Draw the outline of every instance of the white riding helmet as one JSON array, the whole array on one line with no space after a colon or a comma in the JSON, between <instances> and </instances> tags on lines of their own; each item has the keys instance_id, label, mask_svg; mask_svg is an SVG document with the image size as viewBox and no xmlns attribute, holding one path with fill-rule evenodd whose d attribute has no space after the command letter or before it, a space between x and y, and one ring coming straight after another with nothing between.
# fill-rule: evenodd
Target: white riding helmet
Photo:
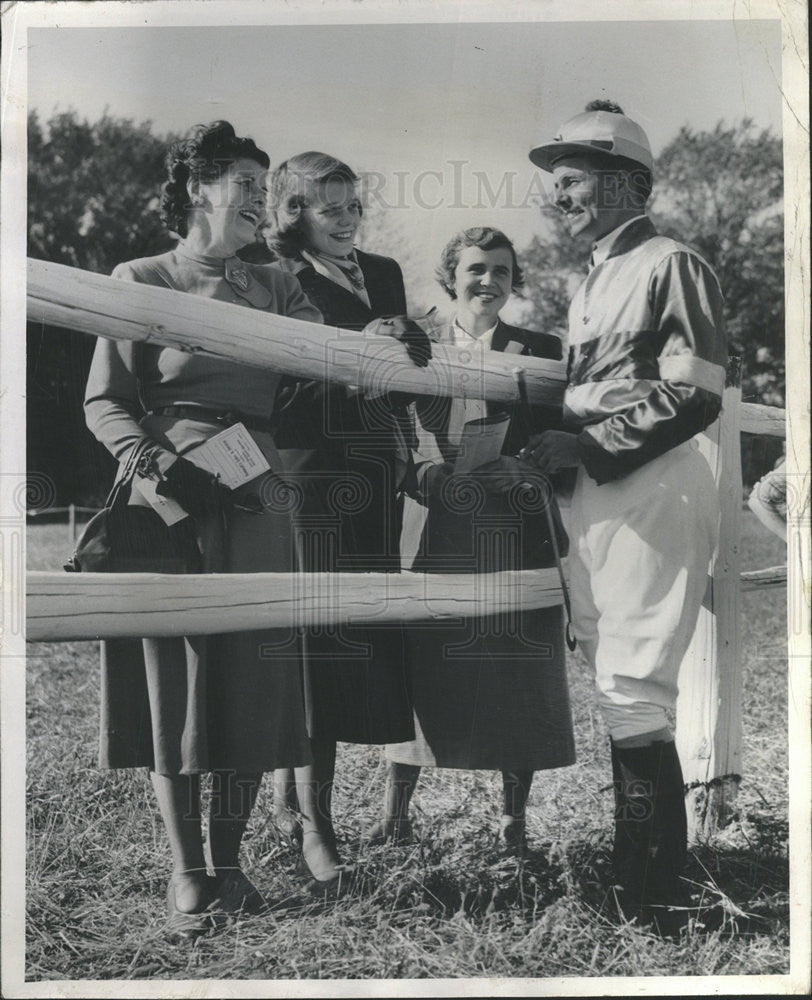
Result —
<instances>
[{"instance_id":1,"label":"white riding helmet","mask_svg":"<svg viewBox=\"0 0 812 1000\"><path fill-rule=\"evenodd\" d=\"M653 166L653 159L650 144L645 132L639 125L623 114L602 110L580 113L562 125L554 140L532 149L529 156L533 164L551 173L555 160L567 155L598 153L620 157L636 162L651 171Z\"/></svg>"}]
</instances>

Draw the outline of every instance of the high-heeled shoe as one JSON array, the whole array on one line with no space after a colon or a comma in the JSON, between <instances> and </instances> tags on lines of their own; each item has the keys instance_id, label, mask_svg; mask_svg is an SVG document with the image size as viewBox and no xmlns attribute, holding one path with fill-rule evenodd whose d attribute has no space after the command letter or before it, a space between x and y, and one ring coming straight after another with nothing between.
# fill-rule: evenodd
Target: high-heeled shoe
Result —
<instances>
[{"instance_id":1,"label":"high-heeled shoe","mask_svg":"<svg viewBox=\"0 0 812 1000\"><path fill-rule=\"evenodd\" d=\"M218 912L233 915L254 915L264 912L268 907L267 901L239 867L225 869L219 869L215 878L216 894L213 906Z\"/></svg>"},{"instance_id":2,"label":"high-heeled shoe","mask_svg":"<svg viewBox=\"0 0 812 1000\"><path fill-rule=\"evenodd\" d=\"M526 822L523 818L519 818L508 815L502 815L497 836L497 850L502 857L525 857L527 851Z\"/></svg>"},{"instance_id":3,"label":"high-heeled shoe","mask_svg":"<svg viewBox=\"0 0 812 1000\"><path fill-rule=\"evenodd\" d=\"M336 898L348 890L351 882L353 867L342 862L338 853L333 831L308 830L303 833L302 854L299 864L300 870L309 873L312 877L306 887L308 892L319 897Z\"/></svg>"},{"instance_id":4,"label":"high-heeled shoe","mask_svg":"<svg viewBox=\"0 0 812 1000\"><path fill-rule=\"evenodd\" d=\"M362 835L362 841L371 846L379 846L385 844L391 844L395 846L403 846L412 843L414 839L412 823L408 816L394 819L388 818L380 819L365 829Z\"/></svg>"},{"instance_id":5,"label":"high-heeled shoe","mask_svg":"<svg viewBox=\"0 0 812 1000\"><path fill-rule=\"evenodd\" d=\"M208 897L205 907L195 912L187 912L178 909L176 894L176 880L174 874L169 880L166 893L167 907L167 922L166 929L169 937L190 943L215 930L217 925L212 910L215 892L215 879L206 876L207 881Z\"/></svg>"}]
</instances>

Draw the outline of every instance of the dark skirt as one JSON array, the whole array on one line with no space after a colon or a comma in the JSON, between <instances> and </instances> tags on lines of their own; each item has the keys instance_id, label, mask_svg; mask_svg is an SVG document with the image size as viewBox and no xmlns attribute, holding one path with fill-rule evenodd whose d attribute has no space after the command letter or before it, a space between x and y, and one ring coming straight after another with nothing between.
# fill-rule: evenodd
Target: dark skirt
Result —
<instances>
[{"instance_id":1,"label":"dark skirt","mask_svg":"<svg viewBox=\"0 0 812 1000\"><path fill-rule=\"evenodd\" d=\"M388 760L419 765L469 769L536 770L566 766L575 762L573 733L564 658L563 620L560 607L506 615L502 614L463 619L458 623L428 623L412 626L407 634L411 687L415 715L416 740L386 746Z\"/></svg>"},{"instance_id":2,"label":"dark skirt","mask_svg":"<svg viewBox=\"0 0 812 1000\"><path fill-rule=\"evenodd\" d=\"M414 733L413 717L406 670L406 640L403 627L396 625L369 626L345 624L330 630L308 630L305 639L306 710L308 730L314 738L365 744L383 744L393 740L411 738Z\"/></svg>"},{"instance_id":3,"label":"dark skirt","mask_svg":"<svg viewBox=\"0 0 812 1000\"><path fill-rule=\"evenodd\" d=\"M100 766L109 768L146 766L162 774L196 773L225 769L253 772L308 763L311 759L305 724L300 635L296 628L221 634L204 637L106 641L102 646ZM273 505L260 516L239 510L229 512L223 572L292 572L295 568L295 540L289 510ZM167 438L178 450L202 431L199 422L180 421L167 431ZM245 488L268 498L282 495L272 487L280 481L268 476L268 489L256 481ZM253 435L267 456L279 463L268 435Z\"/></svg>"},{"instance_id":4,"label":"dark skirt","mask_svg":"<svg viewBox=\"0 0 812 1000\"><path fill-rule=\"evenodd\" d=\"M397 492L394 443L388 413L382 403L370 416L361 397L342 397L333 390L331 405L318 397L303 413L297 449L288 428L288 447L280 452L298 488L299 504L296 518L300 568L306 572L397 572L400 568L400 532L402 520L402 499ZM307 629L304 640L307 730L314 739L370 744L409 739L414 736L413 715L409 696L404 632L399 624L345 624ZM324 422L308 429L306 420L320 414Z\"/></svg>"},{"instance_id":5,"label":"dark skirt","mask_svg":"<svg viewBox=\"0 0 812 1000\"><path fill-rule=\"evenodd\" d=\"M386 746L389 760L420 765L470 769L535 770L565 766L575 762L574 741L565 664L563 618L560 607L519 612L507 612L448 622L419 623L409 628L407 638L409 676L415 715L416 740ZM461 479L454 490L442 492L429 509L413 570L430 573L490 573L513 569L533 569L549 563L547 521L540 494L531 504L518 495L488 496L475 479Z\"/></svg>"}]
</instances>

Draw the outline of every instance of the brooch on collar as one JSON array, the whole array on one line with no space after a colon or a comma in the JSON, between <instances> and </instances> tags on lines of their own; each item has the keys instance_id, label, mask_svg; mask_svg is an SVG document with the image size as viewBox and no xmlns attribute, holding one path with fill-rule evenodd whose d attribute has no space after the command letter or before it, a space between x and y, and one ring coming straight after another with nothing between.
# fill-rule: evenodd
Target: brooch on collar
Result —
<instances>
[{"instance_id":1,"label":"brooch on collar","mask_svg":"<svg viewBox=\"0 0 812 1000\"><path fill-rule=\"evenodd\" d=\"M265 309L269 308L272 302L272 295L268 288L256 279L251 272L237 256L225 260L225 278L237 294L255 308Z\"/></svg>"},{"instance_id":2,"label":"brooch on collar","mask_svg":"<svg viewBox=\"0 0 812 1000\"><path fill-rule=\"evenodd\" d=\"M248 289L249 281L249 277L247 271L242 268L234 268L229 275L230 279L242 290L245 291Z\"/></svg>"}]
</instances>

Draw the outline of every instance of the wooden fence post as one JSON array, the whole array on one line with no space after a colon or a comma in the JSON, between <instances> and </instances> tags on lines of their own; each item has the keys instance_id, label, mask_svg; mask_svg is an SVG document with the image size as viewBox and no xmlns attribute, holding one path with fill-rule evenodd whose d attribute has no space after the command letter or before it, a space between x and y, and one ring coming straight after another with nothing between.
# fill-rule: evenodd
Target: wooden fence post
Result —
<instances>
[{"instance_id":1,"label":"wooden fence post","mask_svg":"<svg viewBox=\"0 0 812 1000\"><path fill-rule=\"evenodd\" d=\"M739 549L742 490L740 437L741 359L733 356L729 363L721 417L699 438L700 448L711 466L719 493L721 511L719 541L711 563L706 596L692 641L681 666L677 718L676 742L684 774L690 841L702 840L729 820L735 807L741 768L741 736L740 559Z\"/></svg>"}]
</instances>

